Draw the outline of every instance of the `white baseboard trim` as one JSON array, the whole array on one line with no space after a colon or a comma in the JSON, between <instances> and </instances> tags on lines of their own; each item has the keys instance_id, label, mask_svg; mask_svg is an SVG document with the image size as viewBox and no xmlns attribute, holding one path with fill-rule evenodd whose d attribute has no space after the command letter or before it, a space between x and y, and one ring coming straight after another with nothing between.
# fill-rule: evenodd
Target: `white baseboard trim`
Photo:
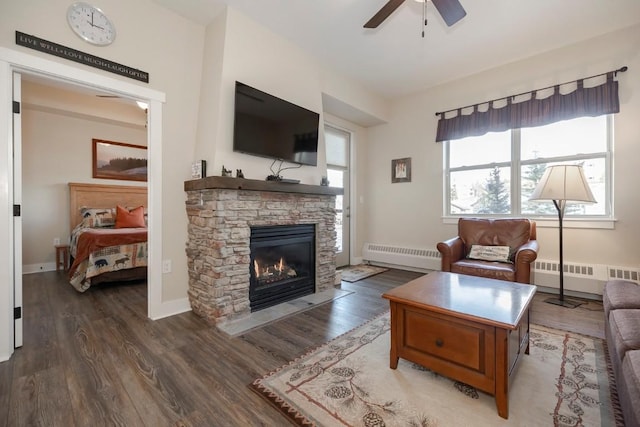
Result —
<instances>
[{"instance_id":1,"label":"white baseboard trim","mask_svg":"<svg viewBox=\"0 0 640 427\"><path fill-rule=\"evenodd\" d=\"M23 266L22 274L26 274L41 273L43 272L54 271L56 270L56 266L54 262L49 263L24 265Z\"/></svg>"},{"instance_id":2,"label":"white baseboard trim","mask_svg":"<svg viewBox=\"0 0 640 427\"><path fill-rule=\"evenodd\" d=\"M187 312L192 310L188 298L182 298L182 299L167 301L155 306L150 308L150 318L153 320L157 320L179 314Z\"/></svg>"}]
</instances>

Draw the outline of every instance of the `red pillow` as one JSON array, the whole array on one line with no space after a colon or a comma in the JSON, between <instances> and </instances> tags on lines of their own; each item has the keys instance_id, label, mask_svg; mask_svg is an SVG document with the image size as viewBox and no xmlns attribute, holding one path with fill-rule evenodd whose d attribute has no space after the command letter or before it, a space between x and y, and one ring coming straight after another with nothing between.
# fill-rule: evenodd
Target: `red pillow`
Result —
<instances>
[{"instance_id":1,"label":"red pillow","mask_svg":"<svg viewBox=\"0 0 640 427\"><path fill-rule=\"evenodd\" d=\"M118 205L116 208L116 213L115 228L145 228L146 226L144 216L144 210L143 206L138 207L130 211L123 207Z\"/></svg>"}]
</instances>

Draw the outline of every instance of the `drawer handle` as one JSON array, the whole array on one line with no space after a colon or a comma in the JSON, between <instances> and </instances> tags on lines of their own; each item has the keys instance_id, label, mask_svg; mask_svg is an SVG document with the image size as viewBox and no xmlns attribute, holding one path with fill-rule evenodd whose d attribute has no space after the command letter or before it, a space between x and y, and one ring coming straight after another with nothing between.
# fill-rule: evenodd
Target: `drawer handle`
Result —
<instances>
[{"instance_id":1,"label":"drawer handle","mask_svg":"<svg viewBox=\"0 0 640 427\"><path fill-rule=\"evenodd\" d=\"M437 347L442 347L444 343L442 339L436 339L435 343Z\"/></svg>"}]
</instances>

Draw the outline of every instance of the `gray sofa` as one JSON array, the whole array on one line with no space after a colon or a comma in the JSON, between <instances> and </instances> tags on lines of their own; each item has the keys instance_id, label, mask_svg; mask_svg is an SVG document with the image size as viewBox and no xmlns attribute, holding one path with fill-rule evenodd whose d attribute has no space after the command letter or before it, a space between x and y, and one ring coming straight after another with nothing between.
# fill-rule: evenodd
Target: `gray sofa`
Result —
<instances>
[{"instance_id":1,"label":"gray sofa","mask_svg":"<svg viewBox=\"0 0 640 427\"><path fill-rule=\"evenodd\" d=\"M640 426L640 285L630 281L620 280L610 280L605 285L603 293L603 300L605 319L605 331L607 344L617 386L617 390L625 421L626 426Z\"/></svg>"}]
</instances>

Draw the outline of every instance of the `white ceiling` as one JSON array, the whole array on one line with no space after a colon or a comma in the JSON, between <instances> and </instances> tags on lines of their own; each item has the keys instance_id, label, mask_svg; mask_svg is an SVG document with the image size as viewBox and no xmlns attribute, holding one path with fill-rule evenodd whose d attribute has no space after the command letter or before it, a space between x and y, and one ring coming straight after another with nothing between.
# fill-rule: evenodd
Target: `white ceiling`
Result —
<instances>
[{"instance_id":1,"label":"white ceiling","mask_svg":"<svg viewBox=\"0 0 640 427\"><path fill-rule=\"evenodd\" d=\"M328 67L359 81L368 88L387 98L391 98L418 91L520 59L640 23L640 0L459 0L467 12L466 18L448 28L431 3L427 4L428 25L423 39L421 35L422 4L412 0L406 0L378 29L364 29L362 25L383 6L386 0L153 0L196 23L207 24L228 5L298 45Z\"/></svg>"}]
</instances>

